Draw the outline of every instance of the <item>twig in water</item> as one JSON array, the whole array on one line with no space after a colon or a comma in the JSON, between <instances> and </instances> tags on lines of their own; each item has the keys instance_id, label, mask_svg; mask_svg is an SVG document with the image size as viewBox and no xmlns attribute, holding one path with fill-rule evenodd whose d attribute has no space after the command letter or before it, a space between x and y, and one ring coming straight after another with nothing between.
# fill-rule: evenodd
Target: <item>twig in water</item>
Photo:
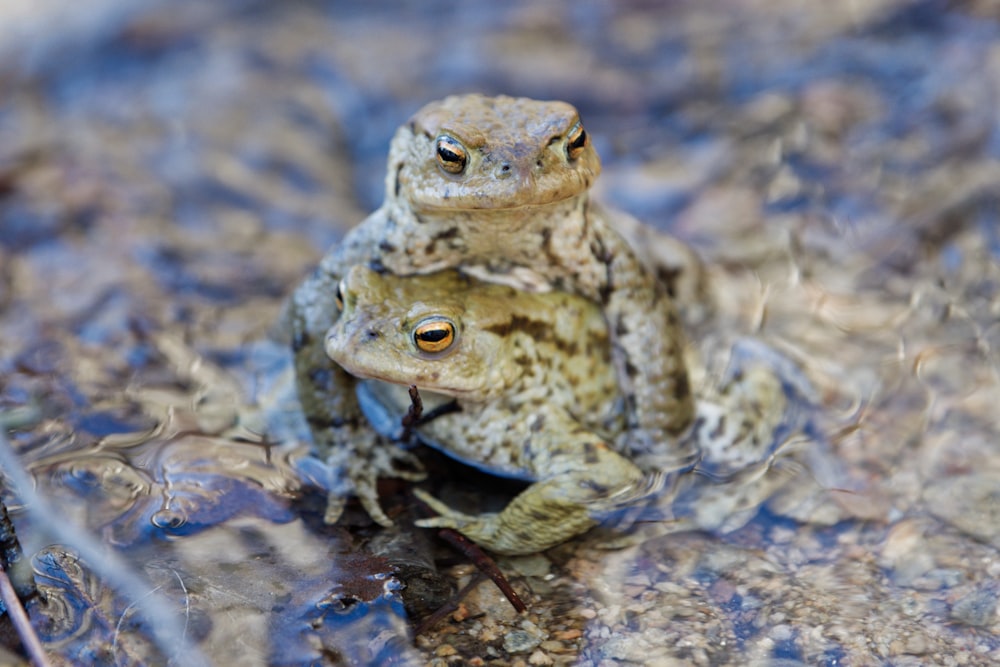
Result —
<instances>
[{"instance_id":1,"label":"twig in water","mask_svg":"<svg viewBox=\"0 0 1000 667\"><path fill-rule=\"evenodd\" d=\"M411 401L406 414L401 418L402 431L399 437L400 442L408 440L412 434L412 429L447 414L461 411L459 404L454 400L439 405L428 412L424 412L422 399L416 386L411 384L408 391Z\"/></svg>"},{"instance_id":2,"label":"twig in water","mask_svg":"<svg viewBox=\"0 0 1000 667\"><path fill-rule=\"evenodd\" d=\"M406 414L401 418L401 424L403 429L401 439L405 440L409 439L412 429L418 422L421 418L423 413L423 403L416 385L410 385L408 392L411 402Z\"/></svg>"},{"instance_id":3,"label":"twig in water","mask_svg":"<svg viewBox=\"0 0 1000 667\"><path fill-rule=\"evenodd\" d=\"M477 545L457 531L449 528L443 528L438 531L440 536L472 561L479 570L489 577L505 596L519 614L527 611L527 606L520 598L494 560Z\"/></svg>"},{"instance_id":4,"label":"twig in water","mask_svg":"<svg viewBox=\"0 0 1000 667\"><path fill-rule=\"evenodd\" d=\"M14 526L9 516L5 503L0 498L0 569L7 573L19 599L23 602L37 595L37 590L30 565L24 558L22 549L16 535Z\"/></svg>"},{"instance_id":5,"label":"twig in water","mask_svg":"<svg viewBox=\"0 0 1000 667\"><path fill-rule=\"evenodd\" d=\"M0 597L29 657L36 667L51 667L51 662L49 661L41 642L34 630L10 579L5 571L0 568Z\"/></svg>"}]
</instances>

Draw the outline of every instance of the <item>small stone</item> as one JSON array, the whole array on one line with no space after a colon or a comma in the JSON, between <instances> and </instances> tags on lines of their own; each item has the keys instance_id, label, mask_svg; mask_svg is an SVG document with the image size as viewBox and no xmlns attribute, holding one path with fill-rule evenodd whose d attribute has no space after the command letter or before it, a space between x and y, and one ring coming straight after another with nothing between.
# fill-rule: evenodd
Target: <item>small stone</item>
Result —
<instances>
[{"instance_id":1,"label":"small stone","mask_svg":"<svg viewBox=\"0 0 1000 667\"><path fill-rule=\"evenodd\" d=\"M928 486L924 493L924 501L931 514L979 540L989 543L996 547L1000 547L1000 474L993 472L982 472L945 478Z\"/></svg>"},{"instance_id":2,"label":"small stone","mask_svg":"<svg viewBox=\"0 0 1000 667\"><path fill-rule=\"evenodd\" d=\"M926 653L928 649L926 640L923 636L918 634L910 637L906 640L903 652L910 655L922 655Z\"/></svg>"},{"instance_id":3,"label":"small stone","mask_svg":"<svg viewBox=\"0 0 1000 667\"><path fill-rule=\"evenodd\" d=\"M892 568L896 562L924 543L923 531L915 520L902 520L890 529L881 549L882 564Z\"/></svg>"},{"instance_id":4,"label":"small stone","mask_svg":"<svg viewBox=\"0 0 1000 667\"><path fill-rule=\"evenodd\" d=\"M534 554L525 556L511 557L508 560L509 565L516 571L524 576L542 578L549 574L551 567L551 561L539 554Z\"/></svg>"},{"instance_id":5,"label":"small stone","mask_svg":"<svg viewBox=\"0 0 1000 667\"><path fill-rule=\"evenodd\" d=\"M493 641L498 638L497 628L492 625L485 625L479 633L479 639L484 642L488 643Z\"/></svg>"},{"instance_id":6,"label":"small stone","mask_svg":"<svg viewBox=\"0 0 1000 667\"><path fill-rule=\"evenodd\" d=\"M555 639L563 641L568 641L578 639L582 636L583 632L579 629L572 629L556 632L554 635Z\"/></svg>"},{"instance_id":7,"label":"small stone","mask_svg":"<svg viewBox=\"0 0 1000 667\"><path fill-rule=\"evenodd\" d=\"M960 599L952 606L951 615L952 620L974 627L985 627L991 625L996 621L998 601L995 591L987 589L978 589Z\"/></svg>"},{"instance_id":8,"label":"small stone","mask_svg":"<svg viewBox=\"0 0 1000 667\"><path fill-rule=\"evenodd\" d=\"M452 619L456 622L461 622L468 618L469 614L468 609L464 603L460 603L458 607L452 614Z\"/></svg>"},{"instance_id":9,"label":"small stone","mask_svg":"<svg viewBox=\"0 0 1000 667\"><path fill-rule=\"evenodd\" d=\"M449 644L441 644L435 651L435 655L439 657L447 657L457 655L458 651L455 647Z\"/></svg>"},{"instance_id":10,"label":"small stone","mask_svg":"<svg viewBox=\"0 0 1000 667\"><path fill-rule=\"evenodd\" d=\"M795 634L790 625L777 625L770 631L770 637L777 642L783 642L791 640L794 638Z\"/></svg>"},{"instance_id":11,"label":"small stone","mask_svg":"<svg viewBox=\"0 0 1000 667\"><path fill-rule=\"evenodd\" d=\"M555 661L548 655L540 650L535 650L527 661L532 665L544 666L553 665Z\"/></svg>"},{"instance_id":12,"label":"small stone","mask_svg":"<svg viewBox=\"0 0 1000 667\"><path fill-rule=\"evenodd\" d=\"M644 589L649 587L651 583L649 576L646 574L633 574L625 579L623 583L627 585L640 587Z\"/></svg>"},{"instance_id":13,"label":"small stone","mask_svg":"<svg viewBox=\"0 0 1000 667\"><path fill-rule=\"evenodd\" d=\"M504 637L504 649L510 654L523 653L529 651L537 647L541 642L541 637L523 630L513 630Z\"/></svg>"},{"instance_id":14,"label":"small stone","mask_svg":"<svg viewBox=\"0 0 1000 667\"><path fill-rule=\"evenodd\" d=\"M623 592L625 597L630 599L634 599L639 597L647 588L640 586L627 585L623 587Z\"/></svg>"},{"instance_id":15,"label":"small stone","mask_svg":"<svg viewBox=\"0 0 1000 667\"><path fill-rule=\"evenodd\" d=\"M911 586L935 565L933 557L927 546L923 528L914 520L902 520L890 530L881 550L880 564L892 571L893 579L896 584L903 586Z\"/></svg>"}]
</instances>

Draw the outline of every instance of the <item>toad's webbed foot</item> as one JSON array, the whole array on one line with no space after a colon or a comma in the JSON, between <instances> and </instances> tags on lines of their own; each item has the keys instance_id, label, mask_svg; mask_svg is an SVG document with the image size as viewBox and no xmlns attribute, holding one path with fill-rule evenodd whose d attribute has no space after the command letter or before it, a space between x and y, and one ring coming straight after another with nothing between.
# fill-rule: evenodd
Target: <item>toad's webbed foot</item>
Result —
<instances>
[{"instance_id":1,"label":"toad's webbed foot","mask_svg":"<svg viewBox=\"0 0 1000 667\"><path fill-rule=\"evenodd\" d=\"M431 528L453 528L478 544L497 553L508 554L522 554L540 552L586 531L597 524L584 506L561 503L550 503L534 507L516 497L502 512L470 515L457 511L423 491L415 490L417 496L441 516L416 521L417 526Z\"/></svg>"},{"instance_id":2,"label":"toad's webbed foot","mask_svg":"<svg viewBox=\"0 0 1000 667\"><path fill-rule=\"evenodd\" d=\"M377 523L383 526L392 526L393 522L384 512L379 503L377 482L380 477L397 478L415 482L423 480L426 476L421 463L414 454L393 443L382 442L375 433L359 433L354 439L352 445L333 448L327 458L327 462L337 483L329 490L324 521L331 524L340 519L347 497L352 494L356 496L369 516Z\"/></svg>"}]
</instances>

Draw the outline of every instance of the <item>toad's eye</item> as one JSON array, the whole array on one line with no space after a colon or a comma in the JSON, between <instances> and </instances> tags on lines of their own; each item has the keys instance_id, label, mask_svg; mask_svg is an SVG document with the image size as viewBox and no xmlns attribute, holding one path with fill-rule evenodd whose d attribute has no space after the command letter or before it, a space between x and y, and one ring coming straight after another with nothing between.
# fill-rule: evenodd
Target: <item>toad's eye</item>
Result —
<instances>
[{"instance_id":1,"label":"toad's eye","mask_svg":"<svg viewBox=\"0 0 1000 667\"><path fill-rule=\"evenodd\" d=\"M587 144L588 136L581 123L577 122L570 130L567 134L567 142L566 146L567 156L570 161L574 161L581 156Z\"/></svg>"},{"instance_id":2,"label":"toad's eye","mask_svg":"<svg viewBox=\"0 0 1000 667\"><path fill-rule=\"evenodd\" d=\"M449 136L442 135L437 138L436 145L436 159L441 168L448 173L453 174L460 174L465 170L468 160L468 154L466 149L461 143Z\"/></svg>"},{"instance_id":3,"label":"toad's eye","mask_svg":"<svg viewBox=\"0 0 1000 667\"><path fill-rule=\"evenodd\" d=\"M335 303L339 311L344 311L344 296L346 289L345 280L342 280L338 283L335 295Z\"/></svg>"},{"instance_id":4,"label":"toad's eye","mask_svg":"<svg viewBox=\"0 0 1000 667\"><path fill-rule=\"evenodd\" d=\"M455 339L455 326L451 321L440 318L430 318L419 323L413 331L414 342L418 349L424 352L434 353L443 351L452 345Z\"/></svg>"}]
</instances>

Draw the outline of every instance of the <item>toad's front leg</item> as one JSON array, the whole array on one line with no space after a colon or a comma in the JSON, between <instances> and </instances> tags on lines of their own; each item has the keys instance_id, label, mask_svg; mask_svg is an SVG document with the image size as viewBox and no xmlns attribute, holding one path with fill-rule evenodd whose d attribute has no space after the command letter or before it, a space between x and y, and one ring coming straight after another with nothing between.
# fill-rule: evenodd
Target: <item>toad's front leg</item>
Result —
<instances>
[{"instance_id":1,"label":"toad's front leg","mask_svg":"<svg viewBox=\"0 0 1000 667\"><path fill-rule=\"evenodd\" d=\"M600 304L607 321L619 386L625 399L629 456L647 471L688 469L697 459L697 448L690 435L694 417L694 407L684 355L685 341L678 312L666 284L660 283L629 243L616 231L606 211L592 204L585 214L589 222L579 235L567 235L557 247L547 248L557 259L546 275L556 287L581 294Z\"/></svg>"},{"instance_id":2,"label":"toad's front leg","mask_svg":"<svg viewBox=\"0 0 1000 667\"><path fill-rule=\"evenodd\" d=\"M313 438L316 453L330 465L332 479L325 519L329 524L339 520L347 496L356 495L372 519L385 527L393 524L379 506L376 485L378 477L397 477L416 481L424 477L420 463L413 455L377 436L362 413L355 392L356 380L330 359L325 350L325 336L340 315L335 296L341 274L354 263L371 261L361 233L355 228L294 293L289 304L290 323L297 392Z\"/></svg>"},{"instance_id":3,"label":"toad's front leg","mask_svg":"<svg viewBox=\"0 0 1000 667\"><path fill-rule=\"evenodd\" d=\"M608 285L603 301L605 313L613 339L613 351L621 386L628 408L628 443L633 459L648 470L687 468L696 460L698 452L689 435L694 416L694 404L684 358L684 337L676 307L663 286L656 283L617 235L608 235L603 239Z\"/></svg>"}]
</instances>

